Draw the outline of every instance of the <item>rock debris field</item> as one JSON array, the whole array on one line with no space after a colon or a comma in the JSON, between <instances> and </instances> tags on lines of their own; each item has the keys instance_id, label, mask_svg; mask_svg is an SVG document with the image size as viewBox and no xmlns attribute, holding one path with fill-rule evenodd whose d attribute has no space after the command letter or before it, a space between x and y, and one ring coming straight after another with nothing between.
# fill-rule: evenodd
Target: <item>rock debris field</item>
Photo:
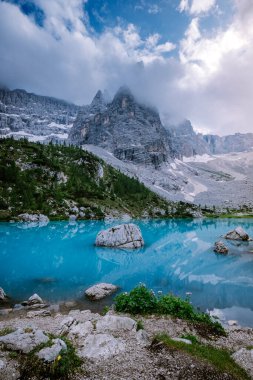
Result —
<instances>
[{"instance_id":1,"label":"rock debris field","mask_svg":"<svg viewBox=\"0 0 253 380\"><path fill-rule=\"evenodd\" d=\"M36 379L31 373L25 377L20 372L20 356L23 360L38 348L35 354L37 358L48 363L62 360L61 353L66 350L65 337L71 343L82 362L80 369L75 373L70 373L69 379L83 380L94 379L100 380L105 379L115 380L164 379L172 380L177 379L221 379L234 380L238 378L228 373L220 372L211 365L203 360L182 351L167 347L160 343L154 345L154 336L160 333L165 333L171 338L176 338L180 341L183 334L190 334L197 337L201 343L229 350L238 364L248 372L244 379L253 378L253 330L237 326L227 327L228 336L207 340L198 335L193 326L183 320L151 316L147 318L139 317L133 318L127 315L117 314L111 310L104 316L88 311L72 310L67 314L58 313L44 310L35 310L14 317L2 316L0 322L0 380ZM51 338L50 348L44 346ZM192 343L186 339L185 343Z\"/></svg>"}]
</instances>

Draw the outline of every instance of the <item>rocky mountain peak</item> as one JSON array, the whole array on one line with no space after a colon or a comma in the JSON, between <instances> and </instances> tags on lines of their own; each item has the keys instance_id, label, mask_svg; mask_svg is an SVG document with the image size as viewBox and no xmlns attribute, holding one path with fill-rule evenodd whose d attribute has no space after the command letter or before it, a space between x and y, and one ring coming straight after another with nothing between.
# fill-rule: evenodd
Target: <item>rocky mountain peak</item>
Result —
<instances>
[{"instance_id":1,"label":"rocky mountain peak","mask_svg":"<svg viewBox=\"0 0 253 380\"><path fill-rule=\"evenodd\" d=\"M103 94L101 90L98 90L98 91L93 99L91 104L90 107L90 112L93 113L97 113L103 111L106 107L106 102L104 98Z\"/></svg>"},{"instance_id":2,"label":"rocky mountain peak","mask_svg":"<svg viewBox=\"0 0 253 380\"><path fill-rule=\"evenodd\" d=\"M136 101L132 93L128 87L126 86L121 86L115 95L113 99L112 104L122 109L122 110L126 110L127 109L136 102Z\"/></svg>"}]
</instances>

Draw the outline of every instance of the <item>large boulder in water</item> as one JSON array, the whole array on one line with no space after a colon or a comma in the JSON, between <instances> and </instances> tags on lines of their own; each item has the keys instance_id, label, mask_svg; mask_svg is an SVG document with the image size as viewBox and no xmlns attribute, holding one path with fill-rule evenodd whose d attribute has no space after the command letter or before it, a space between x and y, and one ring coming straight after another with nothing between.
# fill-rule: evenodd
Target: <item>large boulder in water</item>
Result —
<instances>
[{"instance_id":1,"label":"large boulder in water","mask_svg":"<svg viewBox=\"0 0 253 380\"><path fill-rule=\"evenodd\" d=\"M233 230L228 232L225 236L226 239L233 240L238 240L247 241L252 240L249 236L244 230L242 227L238 227Z\"/></svg>"},{"instance_id":2,"label":"large boulder in water","mask_svg":"<svg viewBox=\"0 0 253 380\"><path fill-rule=\"evenodd\" d=\"M131 224L124 224L115 226L106 230L99 232L96 238L96 245L99 246L111 247L126 248L130 248L130 249L143 247L144 241L139 227L134 224L130 223Z\"/></svg>"}]
</instances>

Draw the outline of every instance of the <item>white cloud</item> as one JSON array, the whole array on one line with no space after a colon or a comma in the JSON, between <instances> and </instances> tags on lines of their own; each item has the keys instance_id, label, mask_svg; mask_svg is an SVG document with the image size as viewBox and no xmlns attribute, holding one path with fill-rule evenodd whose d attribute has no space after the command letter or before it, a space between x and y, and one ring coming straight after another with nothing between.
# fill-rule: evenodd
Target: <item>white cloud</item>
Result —
<instances>
[{"instance_id":1,"label":"white cloud","mask_svg":"<svg viewBox=\"0 0 253 380\"><path fill-rule=\"evenodd\" d=\"M164 113L169 113L173 120L188 118L192 120L194 126L200 130L207 130L220 134L251 131L253 88L252 64L253 60L253 0L234 0L235 12L232 22L226 27L214 30L211 35L206 35L199 21L201 14L193 16L182 40L179 45L179 57L170 57L167 53L175 49L175 45L165 40L157 33L152 34L146 38L142 37L139 29L133 24L105 30L101 35L95 36L90 33L86 26L82 0L74 0L69 2L42 0L36 0L37 4L42 8L46 15L44 28L35 25L33 19L22 14L17 6L4 2L0 2L0 81L12 88L21 88L38 93L57 97L82 104L87 104L98 89L106 88L113 94L121 84L128 84L140 99L156 106ZM193 1L181 1L182 9L193 6ZM137 65L141 60L143 64Z\"/></svg>"},{"instance_id":2,"label":"white cloud","mask_svg":"<svg viewBox=\"0 0 253 380\"><path fill-rule=\"evenodd\" d=\"M161 11L160 7L156 4L152 4L148 9L148 13L151 14L156 14L160 12Z\"/></svg>"},{"instance_id":3,"label":"white cloud","mask_svg":"<svg viewBox=\"0 0 253 380\"><path fill-rule=\"evenodd\" d=\"M198 14L209 12L216 4L216 0L181 0L179 6L179 11L182 12L188 12L192 15L200 15Z\"/></svg>"}]
</instances>

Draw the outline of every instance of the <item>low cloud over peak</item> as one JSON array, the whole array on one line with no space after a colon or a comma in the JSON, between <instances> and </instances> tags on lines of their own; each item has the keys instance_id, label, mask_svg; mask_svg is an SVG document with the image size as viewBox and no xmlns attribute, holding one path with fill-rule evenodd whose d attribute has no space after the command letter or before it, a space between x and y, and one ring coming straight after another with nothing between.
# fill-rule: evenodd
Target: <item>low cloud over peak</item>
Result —
<instances>
[{"instance_id":1,"label":"low cloud over peak","mask_svg":"<svg viewBox=\"0 0 253 380\"><path fill-rule=\"evenodd\" d=\"M4 1L0 2L0 82L11 88L22 88L40 94L58 97L80 104L90 103L92 97L97 90L106 88L113 94L123 82L130 86L140 99L154 105L163 113L169 114L172 120L190 119L196 129L221 134L252 131L251 118L253 87L252 63L253 59L253 4L251 0L233 0L233 13L229 21L208 31L202 21L214 10L219 11L219 1L211 0L180 0L175 10L181 17L188 17L188 24L183 35L173 36L162 34L154 28L144 35L140 26L130 22L123 22L119 19L117 25L107 25L101 33L97 33L90 24L85 1L79 0L64 3L59 0L34 0L35 6L42 18L38 21L38 16L31 12L24 13L16 0L15 4ZM162 0L152 7L149 3L147 7L155 18L162 13Z\"/></svg>"}]
</instances>

